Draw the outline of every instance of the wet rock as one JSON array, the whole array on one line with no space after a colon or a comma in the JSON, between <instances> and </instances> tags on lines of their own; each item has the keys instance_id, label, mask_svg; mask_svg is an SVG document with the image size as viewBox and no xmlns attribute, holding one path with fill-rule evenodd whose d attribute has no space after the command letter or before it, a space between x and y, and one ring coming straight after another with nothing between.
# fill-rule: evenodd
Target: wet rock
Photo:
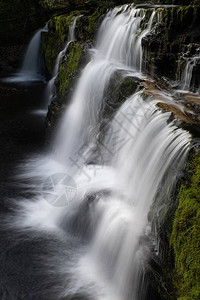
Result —
<instances>
[{"instance_id":1,"label":"wet rock","mask_svg":"<svg viewBox=\"0 0 200 300\"><path fill-rule=\"evenodd\" d=\"M179 64L181 52L183 57L192 57L199 47L194 45L200 41L200 25L198 21L200 14L200 6L191 6L175 7L163 7L156 10L152 32L143 39L142 42L144 53L144 64L148 73L157 77L160 77L164 76L170 78L170 80L176 80L178 72L180 71L180 66ZM199 82L199 77L196 71L196 81L193 86L197 86ZM143 23L147 22L144 18ZM168 1L162 1L166 3Z\"/></svg>"},{"instance_id":2,"label":"wet rock","mask_svg":"<svg viewBox=\"0 0 200 300\"><path fill-rule=\"evenodd\" d=\"M56 81L56 92L52 102L49 107L47 117L47 122L48 128L55 126L56 122L69 103L80 68L86 63L88 58L87 54L87 50L91 45L99 19L102 13L102 10L98 9L90 15L88 11L73 11L69 14L61 15L52 17L49 23L49 32L42 35L43 43L43 51L47 68L50 74L52 74L57 56L67 42L69 28L74 17L75 16L82 15L82 17L77 19L75 34L77 41L70 44L60 63L58 75Z\"/></svg>"},{"instance_id":3,"label":"wet rock","mask_svg":"<svg viewBox=\"0 0 200 300\"><path fill-rule=\"evenodd\" d=\"M56 81L56 94L52 102L49 107L47 117L47 123L48 127L52 129L55 125L57 120L58 120L65 109L70 100L77 77L78 73L86 58L86 51L87 45L79 42L72 42L69 46L66 53L63 58L60 64L59 69L58 77Z\"/></svg>"},{"instance_id":4,"label":"wet rock","mask_svg":"<svg viewBox=\"0 0 200 300\"><path fill-rule=\"evenodd\" d=\"M178 299L192 299L197 300L200 296L200 284L199 280L200 274L200 251L199 253L200 245L200 206L199 195L200 173L200 152L193 151L190 155L187 166L185 179L181 186L180 191L178 196L179 200L179 204L175 216L171 238L170 240L171 250L174 254L174 266L173 283L176 288L176 294Z\"/></svg>"},{"instance_id":5,"label":"wet rock","mask_svg":"<svg viewBox=\"0 0 200 300\"><path fill-rule=\"evenodd\" d=\"M63 15L57 16L53 16L48 23L49 32L43 32L42 35L43 47L43 51L45 62L48 72L52 75L57 56L58 56L59 52L63 49L65 44L67 41L68 33L70 25L74 15L74 13Z\"/></svg>"}]
</instances>

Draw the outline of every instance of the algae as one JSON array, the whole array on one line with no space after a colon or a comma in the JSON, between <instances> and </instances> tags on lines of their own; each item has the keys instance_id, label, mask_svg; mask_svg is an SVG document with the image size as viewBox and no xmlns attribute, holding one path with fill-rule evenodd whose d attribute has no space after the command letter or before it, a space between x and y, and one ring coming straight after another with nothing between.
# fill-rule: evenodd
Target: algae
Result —
<instances>
[{"instance_id":1,"label":"algae","mask_svg":"<svg viewBox=\"0 0 200 300\"><path fill-rule=\"evenodd\" d=\"M59 84L59 96L61 100L63 99L72 80L75 76L78 70L78 68L80 64L83 52L82 46L79 42L75 42L70 44L66 55L60 65L59 70L58 78Z\"/></svg>"},{"instance_id":2,"label":"algae","mask_svg":"<svg viewBox=\"0 0 200 300\"><path fill-rule=\"evenodd\" d=\"M184 300L191 299L195 300L200 299L200 195L200 152L191 155L186 173L187 175L186 182L182 184L179 194L179 204L175 216L172 233L170 241L170 244L174 253L175 264L173 282L176 289L178 300Z\"/></svg>"},{"instance_id":3,"label":"algae","mask_svg":"<svg viewBox=\"0 0 200 300\"><path fill-rule=\"evenodd\" d=\"M67 42L67 40L69 28L73 19L74 13L73 11L71 14L67 15L53 16L50 20L48 24L49 32L42 33L43 49L43 50L46 66L50 74L54 73L53 72L54 67L56 59L59 53L64 47L65 42Z\"/></svg>"},{"instance_id":4,"label":"algae","mask_svg":"<svg viewBox=\"0 0 200 300\"><path fill-rule=\"evenodd\" d=\"M77 39L81 41L90 42L93 40L95 33L96 28L98 23L98 21L101 16L103 12L103 10L102 9L98 9L90 16L84 16L78 19L77 22Z\"/></svg>"}]
</instances>

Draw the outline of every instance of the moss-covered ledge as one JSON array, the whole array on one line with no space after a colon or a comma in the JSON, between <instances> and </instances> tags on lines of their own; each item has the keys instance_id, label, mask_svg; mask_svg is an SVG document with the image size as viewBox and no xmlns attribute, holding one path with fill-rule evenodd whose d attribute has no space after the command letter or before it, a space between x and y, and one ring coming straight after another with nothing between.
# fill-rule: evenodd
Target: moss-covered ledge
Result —
<instances>
[{"instance_id":1,"label":"moss-covered ledge","mask_svg":"<svg viewBox=\"0 0 200 300\"><path fill-rule=\"evenodd\" d=\"M77 29L78 27L77 34L77 39L81 41L90 42L94 39L94 37L96 30L98 22L105 10L101 8L97 8L97 9L92 15L88 16L87 15L82 17L77 20Z\"/></svg>"},{"instance_id":2,"label":"moss-covered ledge","mask_svg":"<svg viewBox=\"0 0 200 300\"><path fill-rule=\"evenodd\" d=\"M164 76L173 80L177 79L179 68L179 58L187 52L188 45L192 43L198 43L200 39L200 25L199 21L200 15L200 5L189 5L187 6L165 7L156 8L156 11L153 24L153 29L142 41L143 50L145 54L143 58L146 72L156 77L160 77ZM153 9L147 9L146 14L148 16L148 11ZM146 18L142 21L146 23Z\"/></svg>"},{"instance_id":3,"label":"moss-covered ledge","mask_svg":"<svg viewBox=\"0 0 200 300\"><path fill-rule=\"evenodd\" d=\"M71 82L77 75L80 64L83 57L84 50L84 45L78 42L74 42L69 45L69 46L66 54L61 63L59 68L58 81L58 91L59 97L61 101L63 100L66 94Z\"/></svg>"},{"instance_id":4,"label":"moss-covered ledge","mask_svg":"<svg viewBox=\"0 0 200 300\"><path fill-rule=\"evenodd\" d=\"M172 250L173 250L175 263L173 275L173 282L175 287L178 300L200 300L200 150L196 153L192 153L189 159L186 172L187 177L185 182L182 185L179 193L179 203L177 211L176 211L170 243Z\"/></svg>"},{"instance_id":5,"label":"moss-covered ledge","mask_svg":"<svg viewBox=\"0 0 200 300\"><path fill-rule=\"evenodd\" d=\"M71 42L59 65L59 70L56 81L56 93L53 98L53 100L49 107L47 117L47 126L52 128L67 105L68 101L69 101L81 67L87 61L87 49L93 40L98 21L103 11L99 8L90 15L88 11L73 11L69 14L56 16L52 17L49 23L49 32L43 34L43 49L46 65L50 74L52 74L58 53L62 50L68 39L69 28L72 23L75 16L82 16L77 19L75 31L76 41Z\"/></svg>"},{"instance_id":6,"label":"moss-covered ledge","mask_svg":"<svg viewBox=\"0 0 200 300\"><path fill-rule=\"evenodd\" d=\"M52 74L56 60L57 57L59 53L64 47L65 42L67 42L68 35L69 29L70 26L74 16L77 13L73 12L68 15L53 16L50 20L48 24L48 27L49 31L47 32L43 32L42 34L43 48L44 57L46 66L49 73Z\"/></svg>"},{"instance_id":7,"label":"moss-covered ledge","mask_svg":"<svg viewBox=\"0 0 200 300\"><path fill-rule=\"evenodd\" d=\"M70 44L65 55L60 63L58 75L56 82L56 94L53 100L48 109L47 122L48 127L54 125L61 114L65 109L72 93L75 82L80 69L85 59L86 45L80 42L76 41L71 43Z\"/></svg>"}]
</instances>

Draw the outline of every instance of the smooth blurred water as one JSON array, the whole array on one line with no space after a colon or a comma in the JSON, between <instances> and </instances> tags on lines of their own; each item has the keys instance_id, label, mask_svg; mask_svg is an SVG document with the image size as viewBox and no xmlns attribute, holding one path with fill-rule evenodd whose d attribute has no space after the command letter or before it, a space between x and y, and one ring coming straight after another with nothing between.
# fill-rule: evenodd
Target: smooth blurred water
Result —
<instances>
[{"instance_id":1,"label":"smooth blurred water","mask_svg":"<svg viewBox=\"0 0 200 300\"><path fill-rule=\"evenodd\" d=\"M181 88L184 90L188 91L192 88L191 83L192 85L192 81L193 71L196 65L199 61L200 60L200 56L197 56L187 59L184 70L183 71L181 80L182 84Z\"/></svg>"},{"instance_id":2,"label":"smooth blurred water","mask_svg":"<svg viewBox=\"0 0 200 300\"><path fill-rule=\"evenodd\" d=\"M126 6L112 9L105 17L99 29L95 46L91 53L91 60L82 71L70 103L62 119L55 138L53 149L44 155L32 158L21 165L18 176L28 194L32 193L35 197L16 199L15 216L7 219L6 227L35 238L40 232L55 235L56 239L66 237L62 254L56 252L56 245L46 246L47 252L52 256L45 260L47 273L51 275L51 270L59 276L60 283L52 287L56 295L53 299L72 299L123 300L136 300L145 299L146 283L143 278L150 251L147 243L149 232L148 214L151 206L162 189L162 184L167 181L169 187L174 183L184 165L191 138L187 132L179 128L170 119L170 114L161 112L157 106L158 98L147 97L142 88L129 97L109 121L102 132L101 125L105 98L111 78L117 72L126 76L144 77L142 73L142 39L151 29L155 13L154 8L142 32L140 25L145 16L145 10ZM38 261L43 265L43 255Z\"/></svg>"},{"instance_id":3,"label":"smooth blurred water","mask_svg":"<svg viewBox=\"0 0 200 300\"><path fill-rule=\"evenodd\" d=\"M47 32L48 30L47 24L44 28L38 30L33 37L30 42L27 49L22 65L21 69L16 73L12 76L5 79L3 80L6 82L20 82L18 83L40 81L45 82L45 77L43 73L42 66L42 61L41 40L41 33L43 32Z\"/></svg>"}]
</instances>

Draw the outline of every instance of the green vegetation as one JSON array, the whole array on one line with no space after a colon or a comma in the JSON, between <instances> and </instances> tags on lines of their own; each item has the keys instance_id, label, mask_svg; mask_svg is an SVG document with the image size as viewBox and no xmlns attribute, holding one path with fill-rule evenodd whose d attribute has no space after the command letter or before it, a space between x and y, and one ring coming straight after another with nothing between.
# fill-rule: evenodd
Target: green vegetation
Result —
<instances>
[{"instance_id":1,"label":"green vegetation","mask_svg":"<svg viewBox=\"0 0 200 300\"><path fill-rule=\"evenodd\" d=\"M73 13L69 15L70 16L64 15L56 16L54 19L55 25L55 29L58 34L59 38L60 41L64 41L68 35L69 28L71 23L73 19Z\"/></svg>"},{"instance_id":2,"label":"green vegetation","mask_svg":"<svg viewBox=\"0 0 200 300\"><path fill-rule=\"evenodd\" d=\"M115 72L112 77L110 81L105 94L107 96L104 98L104 102L103 117L104 119L108 119L110 120L119 108L126 100L129 97L135 92L138 87L138 82L132 77L125 77L119 72Z\"/></svg>"},{"instance_id":3,"label":"green vegetation","mask_svg":"<svg viewBox=\"0 0 200 300\"><path fill-rule=\"evenodd\" d=\"M69 28L74 16L79 15L85 12L79 11L74 11L69 14L66 14L57 16L53 16L49 22L49 32L42 33L43 45L43 51L47 68L50 74L52 74L55 63L57 56L64 46L64 42L66 42L68 35ZM88 16L83 16L77 20L76 29L76 36L78 41L87 42L91 42L94 36L95 29L100 16L102 15L102 11L98 8L92 15ZM62 75L65 67L63 64Z\"/></svg>"},{"instance_id":4,"label":"green vegetation","mask_svg":"<svg viewBox=\"0 0 200 300\"><path fill-rule=\"evenodd\" d=\"M64 46L64 42L66 41L68 35L69 27L72 21L74 14L74 13L69 14L71 15L64 15L56 16L52 17L49 23L48 28L49 26L49 32L45 33L47 32L42 33L43 47L43 51L47 68L50 74L52 74L57 56Z\"/></svg>"},{"instance_id":5,"label":"green vegetation","mask_svg":"<svg viewBox=\"0 0 200 300\"><path fill-rule=\"evenodd\" d=\"M65 95L69 93L77 76L79 68L80 68L82 62L84 50L84 45L83 45L79 42L72 42L69 46L67 50L67 52L60 64L59 69L58 79L57 86L57 93L55 101L52 102L49 107L48 112L47 119L47 123L48 127L53 127L59 117L65 109L68 98L68 97Z\"/></svg>"},{"instance_id":6,"label":"green vegetation","mask_svg":"<svg viewBox=\"0 0 200 300\"><path fill-rule=\"evenodd\" d=\"M102 9L98 9L90 16L84 16L78 19L77 22L77 29L78 27L77 34L77 39L83 41L87 42L91 42L94 37L96 26L97 28L97 24L100 17L103 13L103 11Z\"/></svg>"},{"instance_id":7,"label":"green vegetation","mask_svg":"<svg viewBox=\"0 0 200 300\"><path fill-rule=\"evenodd\" d=\"M83 61L84 57L85 47L87 47L87 43L92 41L97 23L99 18L102 13L101 9L96 9L98 10L90 15L84 15L89 13L86 11L73 11L69 14L66 14L52 17L49 23L49 33L43 33L43 49L46 65L48 70L52 74L56 59L58 54L64 46L68 36L69 26L70 26L74 16L83 15L81 18L77 18L76 29L76 36L78 41L70 44L65 55L60 63L58 76L56 86L57 84L57 93L56 97L49 107L48 116L48 125L53 126L59 116L62 112L66 105L70 92L71 91L79 69Z\"/></svg>"},{"instance_id":8,"label":"green vegetation","mask_svg":"<svg viewBox=\"0 0 200 300\"><path fill-rule=\"evenodd\" d=\"M59 69L59 74L58 78L59 82L59 96L61 100L63 99L72 80L75 76L77 74L78 68L80 64L82 56L82 46L77 42L70 44L66 56L61 63Z\"/></svg>"},{"instance_id":9,"label":"green vegetation","mask_svg":"<svg viewBox=\"0 0 200 300\"><path fill-rule=\"evenodd\" d=\"M51 33L51 35L48 35L48 33L42 33L43 46L43 50L45 61L46 66L50 74L54 73L53 72L54 67L56 59L58 55L61 50L61 43L58 42L58 36L57 32L53 32L55 33Z\"/></svg>"},{"instance_id":10,"label":"green vegetation","mask_svg":"<svg viewBox=\"0 0 200 300\"><path fill-rule=\"evenodd\" d=\"M200 0L192 0L194 1L188 0L158 0L157 2L161 3L162 4L167 4L182 5L200 5Z\"/></svg>"},{"instance_id":11,"label":"green vegetation","mask_svg":"<svg viewBox=\"0 0 200 300\"><path fill-rule=\"evenodd\" d=\"M59 2L60 1L52 0L39 0L39 3L43 6L47 8L53 8L55 3L55 2Z\"/></svg>"},{"instance_id":12,"label":"green vegetation","mask_svg":"<svg viewBox=\"0 0 200 300\"><path fill-rule=\"evenodd\" d=\"M190 176L184 184L182 184L179 195L179 205L175 217L171 239L171 246L174 252L175 263L174 276L174 285L177 290L177 296L178 300L200 300L200 152L196 153L191 156L186 173Z\"/></svg>"},{"instance_id":13,"label":"green vegetation","mask_svg":"<svg viewBox=\"0 0 200 300\"><path fill-rule=\"evenodd\" d=\"M156 16L154 19L155 30L142 41L144 51L146 54L144 63L147 68L147 72L153 72L156 76L160 77L164 76L172 80L176 80L176 75L179 67L179 60L180 54L187 52L187 45L191 43L198 43L200 38L200 25L199 21L200 13L200 6L196 6L188 5L190 6L164 7L156 9ZM147 18L144 18L141 25L144 29L144 26L147 22ZM146 16L149 16L149 12L152 12L152 9L147 9ZM155 22L157 18L158 22Z\"/></svg>"}]
</instances>

